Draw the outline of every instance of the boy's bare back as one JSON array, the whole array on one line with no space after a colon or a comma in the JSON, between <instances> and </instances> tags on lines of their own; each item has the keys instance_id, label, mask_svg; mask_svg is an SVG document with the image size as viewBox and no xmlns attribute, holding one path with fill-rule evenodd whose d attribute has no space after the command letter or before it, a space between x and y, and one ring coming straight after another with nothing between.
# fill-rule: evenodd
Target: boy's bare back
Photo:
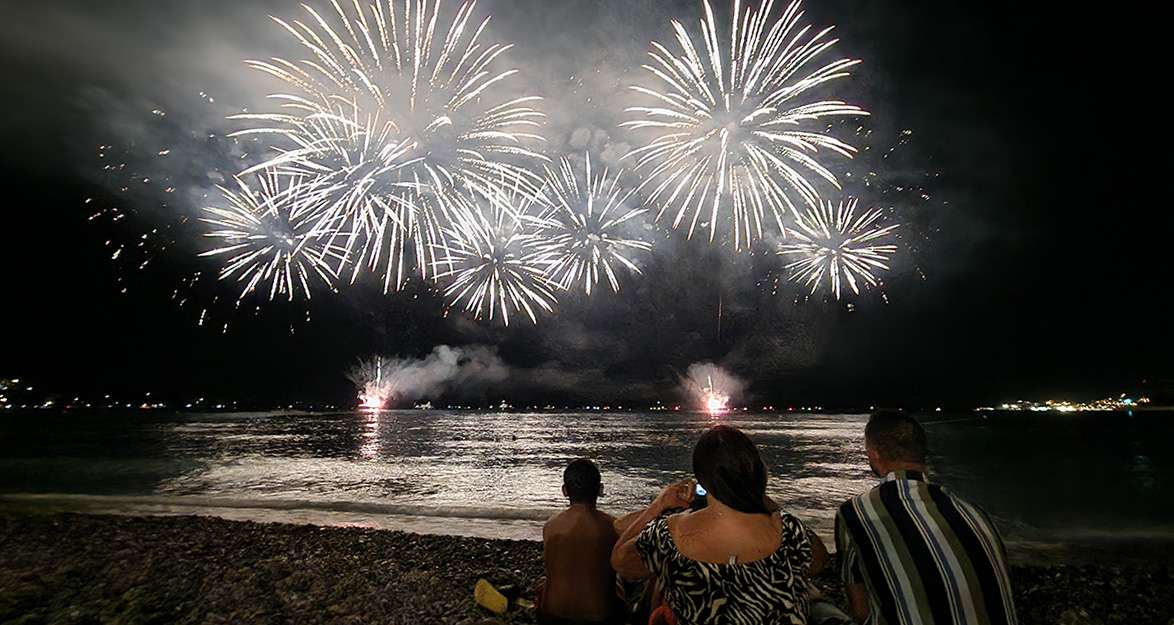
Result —
<instances>
[{"instance_id":1,"label":"boy's bare back","mask_svg":"<svg viewBox=\"0 0 1174 625\"><path fill-rule=\"evenodd\" d=\"M617 601L614 572L610 563L610 555L618 536L614 528L614 518L587 505L574 505L551 518L544 527L543 532L546 581L543 604L544 613L553 617L583 621L605 621L614 615Z\"/></svg>"}]
</instances>

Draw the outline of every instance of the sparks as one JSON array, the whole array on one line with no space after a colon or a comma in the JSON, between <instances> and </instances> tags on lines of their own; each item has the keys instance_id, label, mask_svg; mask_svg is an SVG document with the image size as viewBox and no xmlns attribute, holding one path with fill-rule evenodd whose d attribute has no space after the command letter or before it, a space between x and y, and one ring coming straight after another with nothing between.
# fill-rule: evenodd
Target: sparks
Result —
<instances>
[{"instance_id":1,"label":"sparks","mask_svg":"<svg viewBox=\"0 0 1174 625\"><path fill-rule=\"evenodd\" d=\"M516 178L534 184L535 173L516 162L545 160L526 144L542 139L532 131L543 116L535 107L540 97L502 97L501 84L519 72L515 69L499 70L492 68L510 45L483 41L489 18L473 21L475 1L461 4L444 32L440 0L403 0L378 0L365 7L356 1L350 8L331 0L332 13L305 6L309 20L274 20L306 49L307 57L297 60L247 61L249 66L284 81L292 90L270 96L284 109L277 113L246 113L232 117L252 125L234 135L258 134L277 137L277 155L251 170L275 168L313 177L332 197L317 220L317 227L344 249L353 282L364 269L381 273L385 292L401 287L412 263L424 278L434 265L437 238L452 220L441 208L458 204L446 197L469 185Z\"/></svg>"},{"instance_id":2,"label":"sparks","mask_svg":"<svg viewBox=\"0 0 1174 625\"><path fill-rule=\"evenodd\" d=\"M376 411L383 410L387 403L387 399L375 393L370 394L366 393L361 393L359 396L361 409Z\"/></svg>"},{"instance_id":3,"label":"sparks","mask_svg":"<svg viewBox=\"0 0 1174 625\"><path fill-rule=\"evenodd\" d=\"M898 250L896 244L884 243L898 227L897 223L880 227L882 212L878 209L857 212L857 199L851 198L836 205L829 201L798 216L796 220L797 227L788 231L798 242L781 246L778 254L799 257L785 266L792 280L806 284L813 294L827 278L827 284L837 299L841 299L841 284L845 281L854 294L859 294L859 280L871 287L879 286L880 281L875 272L879 270L887 270L889 257Z\"/></svg>"},{"instance_id":4,"label":"sparks","mask_svg":"<svg viewBox=\"0 0 1174 625\"><path fill-rule=\"evenodd\" d=\"M459 212L472 217L452 225L447 232L447 243L436 274L437 280L450 280L443 292L452 305L459 305L479 319L499 317L508 327L510 312L523 313L536 324L538 310L553 312L557 286L547 275L552 261L550 252L535 228L541 223L532 213L533 205L528 197L514 190L504 190L498 185L484 188L476 187L467 194L451 197L468 206Z\"/></svg>"},{"instance_id":5,"label":"sparks","mask_svg":"<svg viewBox=\"0 0 1174 625\"><path fill-rule=\"evenodd\" d=\"M714 387L712 377L709 377L707 386L703 390L704 404L706 411L712 415L719 414L728 411L729 396L718 391Z\"/></svg>"},{"instance_id":6,"label":"sparks","mask_svg":"<svg viewBox=\"0 0 1174 625\"><path fill-rule=\"evenodd\" d=\"M565 290L580 286L589 296L601 276L605 276L613 291L618 292L620 288L614 265L618 264L635 274L641 274L640 268L628 257L632 252L647 251L652 248L651 243L625 235L624 231L636 225L633 220L646 212L644 208L628 204L635 189L624 190L619 183L623 170L610 177L607 168L594 174L589 153L586 157L584 175L580 176L567 158L562 159L557 171L546 168L547 182L543 195L550 208L541 218L546 227L541 230L545 246L552 254L550 277Z\"/></svg>"},{"instance_id":7,"label":"sparks","mask_svg":"<svg viewBox=\"0 0 1174 625\"><path fill-rule=\"evenodd\" d=\"M225 257L219 276L222 280L233 278L244 285L240 294L242 299L268 281L268 299L282 295L292 301L297 293L310 299L313 282L331 288L336 275L330 261L341 258L339 251L316 235L313 225L313 215L322 201L321 197L306 188L302 177L279 174L272 171L256 177L256 188L251 187L241 178L236 179L237 189L219 187L226 205L222 207L205 207L202 221L216 227L205 236L221 241L222 245L200 255Z\"/></svg>"},{"instance_id":8,"label":"sparks","mask_svg":"<svg viewBox=\"0 0 1174 625\"><path fill-rule=\"evenodd\" d=\"M734 0L729 39L721 42L713 9L707 0L701 27L702 49L695 45L693 36L678 20L672 22L680 52L675 54L660 43L652 42L651 63L642 66L655 78L657 88L632 86L653 104L626 109L640 118L621 124L628 129L653 129L661 134L628 154L645 177L640 189L648 191L648 200L660 207L656 219L671 215L673 229L687 227L690 239L698 227L708 228L712 243L721 224L729 223L735 250L748 247L772 226L782 235L784 215L800 206L815 206L821 197L810 174L838 188L836 176L816 158L828 151L850 159L856 149L827 133L825 118L868 115L862 108L837 100L815 100L813 91L845 75L860 61L840 59L818 66L815 61L838 41L827 37L830 27L809 36L810 26L801 25L800 1L791 2L779 20L769 21L775 1L767 0L758 12Z\"/></svg>"},{"instance_id":9,"label":"sparks","mask_svg":"<svg viewBox=\"0 0 1174 625\"><path fill-rule=\"evenodd\" d=\"M387 366L382 357L376 357L360 361L347 372L347 378L359 388L358 399L360 408L365 410L378 411L385 409L392 399L394 394L394 389L385 371Z\"/></svg>"}]
</instances>

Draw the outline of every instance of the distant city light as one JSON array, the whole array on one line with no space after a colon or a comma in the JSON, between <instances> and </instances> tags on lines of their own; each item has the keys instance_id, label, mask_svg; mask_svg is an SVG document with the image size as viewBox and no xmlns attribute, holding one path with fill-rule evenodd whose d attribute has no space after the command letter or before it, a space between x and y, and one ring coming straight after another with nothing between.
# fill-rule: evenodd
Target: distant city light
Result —
<instances>
[{"instance_id":1,"label":"distant city light","mask_svg":"<svg viewBox=\"0 0 1174 625\"><path fill-rule=\"evenodd\" d=\"M1067 400L1048 400L1040 402L1036 401L1021 400L1001 404L997 407L979 407L978 411L991 411L995 410L1014 411L1047 412L1053 411L1064 413L1093 411L1106 412L1133 408L1151 403L1151 398L1144 396L1133 398L1123 394L1115 398L1108 398L1100 399L1089 402L1078 402Z\"/></svg>"}]
</instances>

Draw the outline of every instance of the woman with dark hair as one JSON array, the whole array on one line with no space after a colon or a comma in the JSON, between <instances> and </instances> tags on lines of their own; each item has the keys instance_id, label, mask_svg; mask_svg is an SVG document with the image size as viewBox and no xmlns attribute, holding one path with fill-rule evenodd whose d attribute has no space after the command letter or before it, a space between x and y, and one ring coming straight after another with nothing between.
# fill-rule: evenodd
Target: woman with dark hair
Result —
<instances>
[{"instance_id":1,"label":"woman with dark hair","mask_svg":"<svg viewBox=\"0 0 1174 625\"><path fill-rule=\"evenodd\" d=\"M661 585L665 605L653 613L653 622L686 625L772 623L803 625L808 621L807 578L817 573L826 563L827 553L821 541L794 516L780 512L766 494L767 470L753 442L743 432L728 426L717 426L704 433L692 453L695 480L685 480L665 488L655 501L626 525L612 553L612 565L624 579L641 579L656 575ZM706 492L707 505L699 510L671 513L692 505L697 484Z\"/></svg>"}]
</instances>

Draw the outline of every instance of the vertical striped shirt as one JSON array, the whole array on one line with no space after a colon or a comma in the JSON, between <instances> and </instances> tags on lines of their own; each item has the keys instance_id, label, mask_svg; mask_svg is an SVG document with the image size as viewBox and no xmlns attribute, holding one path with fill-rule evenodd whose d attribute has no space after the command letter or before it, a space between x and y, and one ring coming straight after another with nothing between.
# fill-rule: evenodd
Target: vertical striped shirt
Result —
<instances>
[{"instance_id":1,"label":"vertical striped shirt","mask_svg":"<svg viewBox=\"0 0 1174 625\"><path fill-rule=\"evenodd\" d=\"M841 575L845 584L865 584L872 607L867 625L1015 625L1017 621L1007 569L1005 549L996 529L984 512L937 485L926 482L923 475L913 470L889 473L879 486L842 504L836 516L836 540Z\"/></svg>"}]
</instances>

